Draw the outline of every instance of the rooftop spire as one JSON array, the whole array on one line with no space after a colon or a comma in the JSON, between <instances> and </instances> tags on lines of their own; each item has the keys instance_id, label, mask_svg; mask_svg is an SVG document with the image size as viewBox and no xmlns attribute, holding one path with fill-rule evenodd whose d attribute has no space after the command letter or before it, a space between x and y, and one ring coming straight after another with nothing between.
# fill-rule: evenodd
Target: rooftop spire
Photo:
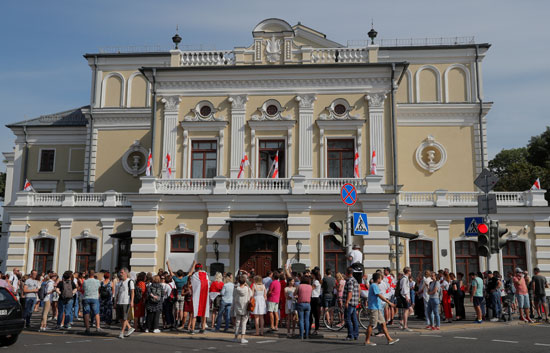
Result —
<instances>
[{"instance_id":1,"label":"rooftop spire","mask_svg":"<svg viewBox=\"0 0 550 353\"><path fill-rule=\"evenodd\" d=\"M378 33L376 30L374 30L373 20L371 18L371 29L368 33L368 36L371 40L371 45L375 45L374 40L376 37Z\"/></svg>"},{"instance_id":2,"label":"rooftop spire","mask_svg":"<svg viewBox=\"0 0 550 353\"><path fill-rule=\"evenodd\" d=\"M175 49L178 49L178 45L182 40L178 33L179 27L177 24L176 29L176 33L172 38L172 40L175 45Z\"/></svg>"}]
</instances>

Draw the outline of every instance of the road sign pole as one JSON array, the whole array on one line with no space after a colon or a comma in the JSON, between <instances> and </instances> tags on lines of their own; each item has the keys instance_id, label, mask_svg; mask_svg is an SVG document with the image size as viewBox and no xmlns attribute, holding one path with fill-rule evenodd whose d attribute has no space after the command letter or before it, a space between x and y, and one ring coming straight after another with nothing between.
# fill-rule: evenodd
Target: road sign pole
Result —
<instances>
[{"instance_id":1,"label":"road sign pole","mask_svg":"<svg viewBox=\"0 0 550 353\"><path fill-rule=\"evenodd\" d=\"M352 215L350 212L350 208L348 205L347 209L346 222L346 256L351 252L352 248L352 239L351 235L352 229Z\"/></svg>"}]
</instances>

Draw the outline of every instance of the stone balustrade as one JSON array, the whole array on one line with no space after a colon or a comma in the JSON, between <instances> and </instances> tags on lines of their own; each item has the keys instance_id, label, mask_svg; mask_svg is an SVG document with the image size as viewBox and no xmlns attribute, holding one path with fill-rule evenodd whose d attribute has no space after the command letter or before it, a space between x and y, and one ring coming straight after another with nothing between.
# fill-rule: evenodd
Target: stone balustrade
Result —
<instances>
[{"instance_id":1,"label":"stone balustrade","mask_svg":"<svg viewBox=\"0 0 550 353\"><path fill-rule=\"evenodd\" d=\"M17 206L35 206L58 207L129 207L130 204L125 195L114 191L109 191L102 193L77 193L70 191L62 193L39 193L22 191L17 193L16 199L14 205Z\"/></svg>"},{"instance_id":2,"label":"stone balustrade","mask_svg":"<svg viewBox=\"0 0 550 353\"><path fill-rule=\"evenodd\" d=\"M433 192L400 192L400 204L410 206L427 206L450 207L460 207L477 206L477 197L482 194L478 192L452 192L445 190L437 190ZM490 192L496 195L497 205L500 206L549 206L544 197L547 190L529 190L520 192Z\"/></svg>"}]
</instances>

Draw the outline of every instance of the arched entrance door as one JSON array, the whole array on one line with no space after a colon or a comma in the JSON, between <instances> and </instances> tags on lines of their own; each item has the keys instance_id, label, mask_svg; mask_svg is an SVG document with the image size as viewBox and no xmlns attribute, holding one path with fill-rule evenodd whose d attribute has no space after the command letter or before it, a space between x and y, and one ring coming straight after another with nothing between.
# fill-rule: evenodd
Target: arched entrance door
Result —
<instances>
[{"instance_id":1,"label":"arched entrance door","mask_svg":"<svg viewBox=\"0 0 550 353\"><path fill-rule=\"evenodd\" d=\"M277 237L265 234L250 234L240 238L239 257L239 264L240 268L249 271L254 270L255 274L264 277L268 271L272 271L278 268L278 241Z\"/></svg>"}]
</instances>

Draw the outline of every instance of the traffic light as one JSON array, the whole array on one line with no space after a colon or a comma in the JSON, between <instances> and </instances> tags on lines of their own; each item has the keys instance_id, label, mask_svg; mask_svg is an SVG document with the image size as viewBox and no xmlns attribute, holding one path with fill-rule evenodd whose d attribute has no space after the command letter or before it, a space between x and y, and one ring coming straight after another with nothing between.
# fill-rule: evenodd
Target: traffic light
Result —
<instances>
[{"instance_id":1,"label":"traffic light","mask_svg":"<svg viewBox=\"0 0 550 353\"><path fill-rule=\"evenodd\" d=\"M484 223L480 223L477 228L478 232L478 255L481 256L485 257L489 256L491 248L490 245L490 229L489 225L485 222Z\"/></svg>"},{"instance_id":2,"label":"traffic light","mask_svg":"<svg viewBox=\"0 0 550 353\"><path fill-rule=\"evenodd\" d=\"M490 220L490 228L489 232L490 232L491 253L498 254L502 248L506 245L508 239L501 239L508 231L508 229L499 226L499 220Z\"/></svg>"},{"instance_id":3,"label":"traffic light","mask_svg":"<svg viewBox=\"0 0 550 353\"><path fill-rule=\"evenodd\" d=\"M343 219L342 221L338 221L330 222L329 226L334 232L334 236L339 243L342 244L344 243L344 239L343 234L345 221Z\"/></svg>"}]
</instances>

